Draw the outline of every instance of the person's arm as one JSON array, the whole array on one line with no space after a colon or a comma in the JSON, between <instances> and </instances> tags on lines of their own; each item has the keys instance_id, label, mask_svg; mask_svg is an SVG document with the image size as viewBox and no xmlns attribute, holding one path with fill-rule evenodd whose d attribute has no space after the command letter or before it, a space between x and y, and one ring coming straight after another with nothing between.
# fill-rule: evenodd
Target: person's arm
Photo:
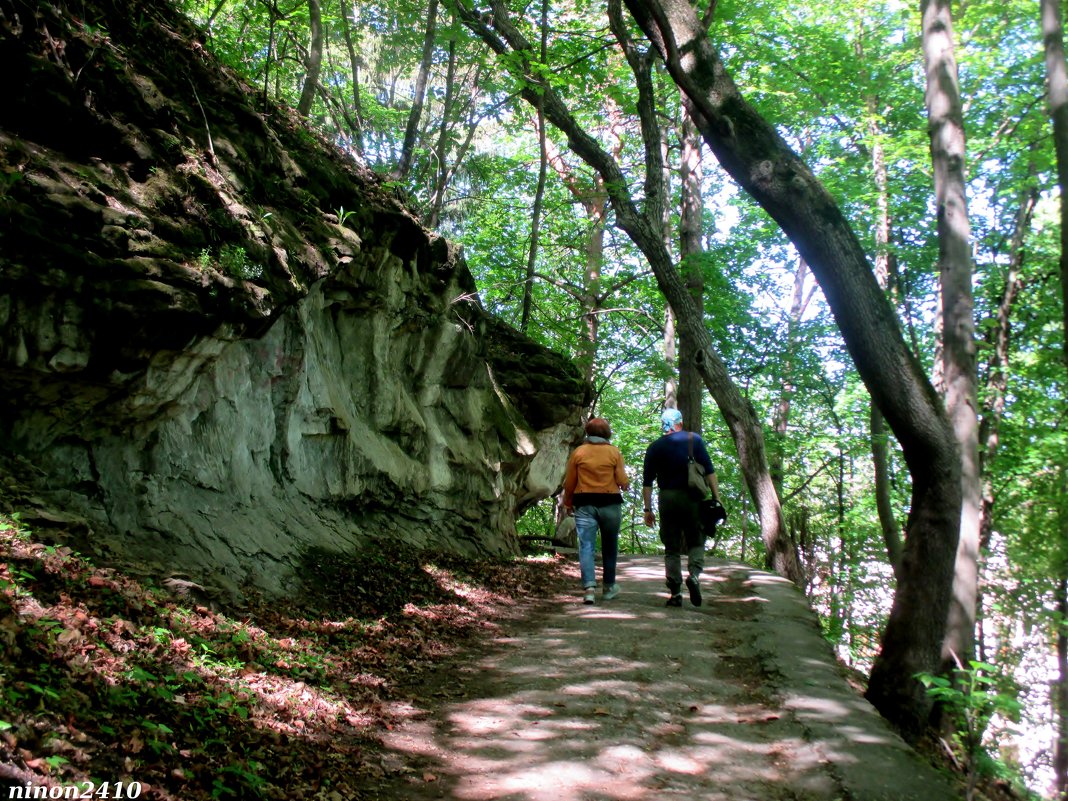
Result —
<instances>
[{"instance_id":1,"label":"person's arm","mask_svg":"<svg viewBox=\"0 0 1068 801\"><path fill-rule=\"evenodd\" d=\"M563 505L566 513L570 515L572 508L574 491L577 484L577 472L576 453L573 452L568 461L563 484Z\"/></svg>"},{"instance_id":2,"label":"person's arm","mask_svg":"<svg viewBox=\"0 0 1068 801\"><path fill-rule=\"evenodd\" d=\"M706 474L706 481L714 499L722 505L719 497L718 480L714 471Z\"/></svg>"},{"instance_id":3,"label":"person's arm","mask_svg":"<svg viewBox=\"0 0 1068 801\"><path fill-rule=\"evenodd\" d=\"M614 469L615 475L615 480L620 489L625 493L629 488L629 479L626 474L625 467L622 455L617 448L616 451L616 460Z\"/></svg>"},{"instance_id":4,"label":"person's arm","mask_svg":"<svg viewBox=\"0 0 1068 801\"><path fill-rule=\"evenodd\" d=\"M651 445L646 451L643 463L643 501L644 513L643 518L646 526L653 526L655 522L655 516L652 509L652 484L655 478L655 467L650 455Z\"/></svg>"}]
</instances>

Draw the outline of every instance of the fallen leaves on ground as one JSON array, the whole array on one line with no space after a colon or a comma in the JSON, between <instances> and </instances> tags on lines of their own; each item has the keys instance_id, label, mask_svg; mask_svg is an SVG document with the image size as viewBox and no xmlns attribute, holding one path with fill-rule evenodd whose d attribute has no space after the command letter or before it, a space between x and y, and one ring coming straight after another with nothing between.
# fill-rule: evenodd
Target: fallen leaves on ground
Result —
<instances>
[{"instance_id":1,"label":"fallen leaves on ground","mask_svg":"<svg viewBox=\"0 0 1068 801\"><path fill-rule=\"evenodd\" d=\"M556 593L565 577L563 561L549 557L494 561L425 554L399 545L353 557L322 553L309 554L304 572L308 579L295 599L262 598L249 590L240 614L195 601L187 582L155 585L110 568L96 566L69 548L40 542L12 516L0 517L0 786L97 788L109 781L112 798L120 781L130 795L135 781L141 798L169 801L229 798L285 799L294 797L358 799L360 781L390 772L375 747L377 733L392 726L394 691L493 628L521 602Z\"/></svg>"}]
</instances>

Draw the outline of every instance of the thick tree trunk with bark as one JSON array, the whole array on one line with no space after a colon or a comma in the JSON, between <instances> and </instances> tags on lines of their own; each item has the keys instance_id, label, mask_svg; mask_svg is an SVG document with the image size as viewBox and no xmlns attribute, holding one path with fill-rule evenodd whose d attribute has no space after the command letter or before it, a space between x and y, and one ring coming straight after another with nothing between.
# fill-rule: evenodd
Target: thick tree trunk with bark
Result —
<instances>
[{"instance_id":1,"label":"thick tree trunk with bark","mask_svg":"<svg viewBox=\"0 0 1068 801\"><path fill-rule=\"evenodd\" d=\"M1063 36L1062 10L1060 0L1040 0L1042 27L1047 75L1048 93L1061 201L1060 212L1061 229L1060 234L1061 251L1059 260L1064 320L1064 359L1068 368L1068 201L1065 194L1068 190L1068 67L1066 63Z\"/></svg>"},{"instance_id":2,"label":"thick tree trunk with bark","mask_svg":"<svg viewBox=\"0 0 1068 801\"><path fill-rule=\"evenodd\" d=\"M1040 0L1041 18L1047 74L1048 93L1060 193L1060 272L1062 295L1064 350L1065 365L1068 369L1068 196L1068 76L1063 37L1062 10L1060 0ZM1057 641L1058 668L1059 672L1054 701L1057 718L1057 739L1054 750L1054 765L1056 786L1059 799L1068 798L1068 633L1063 622L1068 614L1068 581L1062 574L1057 591L1057 601L1062 623L1058 628ZM1068 533L1062 530L1061 535L1064 539Z\"/></svg>"},{"instance_id":3,"label":"thick tree trunk with bark","mask_svg":"<svg viewBox=\"0 0 1068 801\"><path fill-rule=\"evenodd\" d=\"M953 592L942 656L942 669L951 672L956 664L967 664L974 656L974 635L978 578L978 553L981 495L979 470L976 349L974 330L974 305L971 286L973 272L965 177L965 141L949 0L922 0L923 49L927 74L926 95L935 194L941 292L942 359L946 406L953 426L961 456L962 507Z\"/></svg>"},{"instance_id":4,"label":"thick tree trunk with bark","mask_svg":"<svg viewBox=\"0 0 1068 801\"><path fill-rule=\"evenodd\" d=\"M904 341L891 308L875 279L862 247L829 193L772 127L741 96L686 0L625 0L640 26L659 50L712 151L731 176L777 221L816 275L862 379L899 440L912 477L912 500L900 581L869 685L868 698L906 735L917 735L926 725L931 706L923 687L914 677L918 672L938 670L950 598L960 520L960 461L953 432L941 402Z\"/></svg>"},{"instance_id":5,"label":"thick tree trunk with bark","mask_svg":"<svg viewBox=\"0 0 1068 801\"><path fill-rule=\"evenodd\" d=\"M1057 797L1061 801L1068 798L1068 634L1064 621L1068 619L1068 579L1061 577L1056 588L1056 606L1061 622L1057 629L1056 644L1058 675L1053 685L1053 702L1057 737L1054 746L1053 764Z\"/></svg>"}]
</instances>

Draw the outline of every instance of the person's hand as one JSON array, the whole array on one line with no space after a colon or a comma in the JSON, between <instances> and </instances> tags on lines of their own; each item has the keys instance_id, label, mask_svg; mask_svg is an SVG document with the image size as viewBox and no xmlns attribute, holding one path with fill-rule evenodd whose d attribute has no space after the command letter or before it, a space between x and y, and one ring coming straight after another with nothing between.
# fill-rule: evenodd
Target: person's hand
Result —
<instances>
[{"instance_id":1,"label":"person's hand","mask_svg":"<svg viewBox=\"0 0 1068 801\"><path fill-rule=\"evenodd\" d=\"M647 527L652 527L655 523L655 516L654 511L648 510L644 512L644 522Z\"/></svg>"},{"instance_id":2,"label":"person's hand","mask_svg":"<svg viewBox=\"0 0 1068 801\"><path fill-rule=\"evenodd\" d=\"M564 508L565 516L572 516L573 514L573 507L571 506L565 506Z\"/></svg>"},{"instance_id":3,"label":"person's hand","mask_svg":"<svg viewBox=\"0 0 1068 801\"><path fill-rule=\"evenodd\" d=\"M726 510L721 501L717 496L713 500L714 505L720 510L720 518L719 522L721 523L726 522L727 518L727 514Z\"/></svg>"}]
</instances>

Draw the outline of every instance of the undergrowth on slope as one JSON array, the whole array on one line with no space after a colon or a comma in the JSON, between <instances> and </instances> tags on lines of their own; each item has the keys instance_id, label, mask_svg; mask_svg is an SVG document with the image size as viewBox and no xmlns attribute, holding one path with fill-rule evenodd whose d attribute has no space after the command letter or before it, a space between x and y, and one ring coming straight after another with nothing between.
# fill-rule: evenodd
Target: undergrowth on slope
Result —
<instances>
[{"instance_id":1,"label":"undergrowth on slope","mask_svg":"<svg viewBox=\"0 0 1068 801\"><path fill-rule=\"evenodd\" d=\"M238 798L359 798L360 781L381 775L375 735L391 725L400 685L453 655L474 637L491 634L519 600L547 597L560 588L564 565L554 558L489 561L430 555L399 546L345 558L324 552L307 555L305 587L288 600L247 595L241 612L224 611L193 595L176 595L173 587L156 586L112 568L99 567L68 547L44 544L14 516L0 515L0 797L8 798L8 787L61 788L96 791L98 797L133 797L171 801Z\"/></svg>"}]
</instances>

